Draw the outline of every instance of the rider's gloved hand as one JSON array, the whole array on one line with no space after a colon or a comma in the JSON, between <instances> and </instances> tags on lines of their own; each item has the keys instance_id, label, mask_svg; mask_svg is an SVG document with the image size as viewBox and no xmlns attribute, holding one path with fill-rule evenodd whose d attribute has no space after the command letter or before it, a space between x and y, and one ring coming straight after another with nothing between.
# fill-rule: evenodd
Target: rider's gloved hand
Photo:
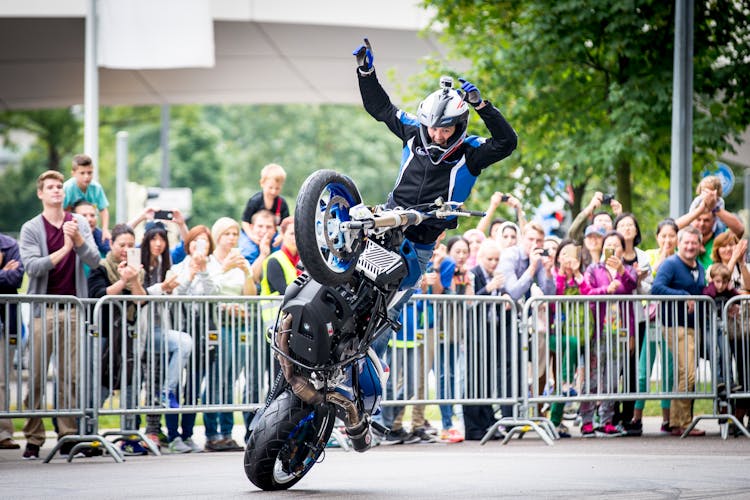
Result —
<instances>
[{"instance_id":1,"label":"rider's gloved hand","mask_svg":"<svg viewBox=\"0 0 750 500\"><path fill-rule=\"evenodd\" d=\"M459 78L459 80L462 84L461 89L464 93L464 100L465 100L474 107L479 106L482 102L481 94L475 85L469 82L462 78Z\"/></svg>"},{"instance_id":2,"label":"rider's gloved hand","mask_svg":"<svg viewBox=\"0 0 750 500\"><path fill-rule=\"evenodd\" d=\"M356 58L357 64L360 72L364 74L372 73L373 69L373 62L374 58L371 46L368 39L364 37L364 44L356 48L352 53Z\"/></svg>"}]
</instances>

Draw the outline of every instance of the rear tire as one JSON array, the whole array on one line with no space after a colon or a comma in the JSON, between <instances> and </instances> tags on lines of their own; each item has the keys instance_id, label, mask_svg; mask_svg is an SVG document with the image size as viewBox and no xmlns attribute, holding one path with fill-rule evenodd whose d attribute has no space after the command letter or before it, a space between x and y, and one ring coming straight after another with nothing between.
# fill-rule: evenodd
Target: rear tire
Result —
<instances>
[{"instance_id":1,"label":"rear tire","mask_svg":"<svg viewBox=\"0 0 750 500\"><path fill-rule=\"evenodd\" d=\"M364 248L364 241L360 237L353 242L351 252L344 247L343 235L338 230L338 223L350 220L349 209L361 202L361 197L354 183L349 177L332 170L319 170L310 175L300 189L295 210L295 238L300 258L310 276L317 282L327 286L335 286L348 282L353 274L358 259Z\"/></svg>"},{"instance_id":2,"label":"rear tire","mask_svg":"<svg viewBox=\"0 0 750 500\"><path fill-rule=\"evenodd\" d=\"M255 486L268 491L288 489L302 479L317 461L323 451L332 431L335 419L335 412L330 404L315 407L303 402L288 389L272 402L261 417L252 433L245 450L244 461L245 472L248 478Z\"/></svg>"}]
</instances>

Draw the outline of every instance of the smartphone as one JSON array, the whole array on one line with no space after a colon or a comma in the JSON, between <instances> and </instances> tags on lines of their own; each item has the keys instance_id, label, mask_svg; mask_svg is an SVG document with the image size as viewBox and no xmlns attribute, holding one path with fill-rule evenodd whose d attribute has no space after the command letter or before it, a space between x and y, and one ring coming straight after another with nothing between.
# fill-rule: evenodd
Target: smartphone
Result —
<instances>
[{"instance_id":1,"label":"smartphone","mask_svg":"<svg viewBox=\"0 0 750 500\"><path fill-rule=\"evenodd\" d=\"M208 242L204 239L200 239L196 240L196 252L198 253L202 253L203 255L207 255L208 246Z\"/></svg>"},{"instance_id":2,"label":"smartphone","mask_svg":"<svg viewBox=\"0 0 750 500\"><path fill-rule=\"evenodd\" d=\"M605 248L604 251L604 255L605 261L614 255L614 249L610 248Z\"/></svg>"},{"instance_id":3,"label":"smartphone","mask_svg":"<svg viewBox=\"0 0 750 500\"><path fill-rule=\"evenodd\" d=\"M154 212L154 219L165 220L169 220L169 221L173 220L174 215L172 210L158 210Z\"/></svg>"},{"instance_id":4,"label":"smartphone","mask_svg":"<svg viewBox=\"0 0 750 500\"><path fill-rule=\"evenodd\" d=\"M611 204L611 201L615 198L614 194L604 194L602 199L602 203L603 205L607 205Z\"/></svg>"},{"instance_id":5,"label":"smartphone","mask_svg":"<svg viewBox=\"0 0 750 500\"><path fill-rule=\"evenodd\" d=\"M139 248L129 248L127 251L127 260L128 266L132 267L138 270L141 263L141 252Z\"/></svg>"},{"instance_id":6,"label":"smartphone","mask_svg":"<svg viewBox=\"0 0 750 500\"><path fill-rule=\"evenodd\" d=\"M503 194L505 195L501 195L501 202L507 202L511 196Z\"/></svg>"}]
</instances>

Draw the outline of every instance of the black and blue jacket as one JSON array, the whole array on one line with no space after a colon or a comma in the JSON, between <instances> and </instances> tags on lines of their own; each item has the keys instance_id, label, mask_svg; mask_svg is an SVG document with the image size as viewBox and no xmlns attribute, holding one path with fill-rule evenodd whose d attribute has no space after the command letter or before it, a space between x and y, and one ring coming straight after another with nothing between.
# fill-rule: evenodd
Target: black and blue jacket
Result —
<instances>
[{"instance_id":1,"label":"black and blue jacket","mask_svg":"<svg viewBox=\"0 0 750 500\"><path fill-rule=\"evenodd\" d=\"M385 123L391 131L403 141L403 147L400 169L395 185L388 198L387 207L406 207L433 202L439 197L448 201L464 202L468 197L477 178L483 169L509 156L517 146L517 135L499 111L488 100L486 107L476 110L492 136L488 139L476 136L467 136L464 141L452 155L436 165L432 163L422 144L419 133L420 127L417 117L395 107L379 82L374 71L364 76L358 70L360 91L365 109L377 120ZM443 230L457 228L457 219L430 219L417 226L409 227L404 234L412 241L423 244L433 243Z\"/></svg>"}]
</instances>

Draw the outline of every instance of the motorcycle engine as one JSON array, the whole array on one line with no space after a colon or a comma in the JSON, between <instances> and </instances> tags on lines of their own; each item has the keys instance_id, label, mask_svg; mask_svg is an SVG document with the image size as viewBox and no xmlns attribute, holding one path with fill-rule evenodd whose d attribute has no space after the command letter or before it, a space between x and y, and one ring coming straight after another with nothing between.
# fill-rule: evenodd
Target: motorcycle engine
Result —
<instances>
[{"instance_id":1,"label":"motorcycle engine","mask_svg":"<svg viewBox=\"0 0 750 500\"><path fill-rule=\"evenodd\" d=\"M289 337L289 351L292 356L305 364L321 367L331 362L332 346L336 345L343 339L355 334L355 323L351 308L345 299L337 289L319 284L307 275L303 274L287 287L281 310L285 313L291 314L293 320Z\"/></svg>"}]
</instances>

